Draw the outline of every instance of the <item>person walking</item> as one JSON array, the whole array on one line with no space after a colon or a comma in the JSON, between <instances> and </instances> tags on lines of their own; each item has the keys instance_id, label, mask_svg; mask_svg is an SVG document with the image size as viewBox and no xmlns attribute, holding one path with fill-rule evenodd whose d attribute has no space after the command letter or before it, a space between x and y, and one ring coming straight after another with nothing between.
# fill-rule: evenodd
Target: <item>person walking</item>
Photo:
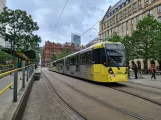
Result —
<instances>
[{"instance_id":1,"label":"person walking","mask_svg":"<svg viewBox=\"0 0 161 120\"><path fill-rule=\"evenodd\" d=\"M135 79L138 79L138 74L137 76L138 70L138 68L136 64L134 63L133 69L135 74Z\"/></svg>"},{"instance_id":2,"label":"person walking","mask_svg":"<svg viewBox=\"0 0 161 120\"><path fill-rule=\"evenodd\" d=\"M151 74L152 72L151 81L153 77L155 79L156 79L155 72L156 74L156 70L155 65L151 65Z\"/></svg>"}]
</instances>

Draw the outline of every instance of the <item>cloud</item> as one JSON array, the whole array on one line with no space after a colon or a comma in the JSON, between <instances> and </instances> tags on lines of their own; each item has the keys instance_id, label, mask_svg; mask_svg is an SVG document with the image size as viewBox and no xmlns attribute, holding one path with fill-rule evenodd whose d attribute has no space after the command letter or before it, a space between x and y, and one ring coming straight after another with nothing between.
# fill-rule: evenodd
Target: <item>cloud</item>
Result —
<instances>
[{"instance_id":1,"label":"cloud","mask_svg":"<svg viewBox=\"0 0 161 120\"><path fill-rule=\"evenodd\" d=\"M20 9L25 10L30 14L32 15L34 20L37 21L40 28L41 29L35 33L39 34L41 36L42 40L41 46L44 45L45 40L51 40L50 41L63 43L67 41L68 42L72 41L71 40L71 33L74 33L81 34L85 31L100 19L102 18L109 6L114 4L119 0L69 0L64 11L60 20L56 27L57 28L54 28L59 16L66 1L67 0L29 0L25 1L19 0L8 0L7 2L7 6L12 9ZM82 44L86 44L93 39L98 36L98 30L91 29L89 32L82 36L81 41L82 39ZM94 27L98 29L98 24Z\"/></svg>"}]
</instances>

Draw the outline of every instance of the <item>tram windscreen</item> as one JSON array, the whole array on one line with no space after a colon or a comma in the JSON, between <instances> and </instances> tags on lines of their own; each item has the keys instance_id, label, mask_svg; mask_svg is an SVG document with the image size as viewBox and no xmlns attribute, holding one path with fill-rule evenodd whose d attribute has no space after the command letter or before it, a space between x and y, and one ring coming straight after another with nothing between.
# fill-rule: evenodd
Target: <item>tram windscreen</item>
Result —
<instances>
[{"instance_id":1,"label":"tram windscreen","mask_svg":"<svg viewBox=\"0 0 161 120\"><path fill-rule=\"evenodd\" d=\"M107 58L108 62L107 60L107 65L110 67L124 67L126 65L125 54L125 49L123 45L119 44L108 44L104 45L106 46L106 52Z\"/></svg>"}]
</instances>

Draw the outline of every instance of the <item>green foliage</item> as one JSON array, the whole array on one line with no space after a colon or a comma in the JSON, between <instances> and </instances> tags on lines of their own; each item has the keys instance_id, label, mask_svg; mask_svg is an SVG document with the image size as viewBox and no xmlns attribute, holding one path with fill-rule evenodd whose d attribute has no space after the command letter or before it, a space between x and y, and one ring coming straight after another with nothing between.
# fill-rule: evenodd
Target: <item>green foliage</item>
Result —
<instances>
[{"instance_id":1,"label":"green foliage","mask_svg":"<svg viewBox=\"0 0 161 120\"><path fill-rule=\"evenodd\" d=\"M69 49L64 49L60 52L62 53L57 54L56 57L58 59L62 58L72 53L73 52Z\"/></svg>"},{"instance_id":2,"label":"green foliage","mask_svg":"<svg viewBox=\"0 0 161 120\"><path fill-rule=\"evenodd\" d=\"M120 42L124 44L126 49L126 53L127 61L139 58L141 58L145 60L147 62L148 59L153 59L157 60L161 59L161 23L160 23L155 19L149 15L145 17L140 21L138 22L136 28L137 28L132 34L132 36L127 36L123 38L122 39L119 35L115 34L109 39L108 40L108 41L115 42Z\"/></svg>"},{"instance_id":3,"label":"green foliage","mask_svg":"<svg viewBox=\"0 0 161 120\"><path fill-rule=\"evenodd\" d=\"M19 51L31 49L37 49L39 46L39 44L37 43L41 42L41 38L33 33L35 31L39 30L37 23L32 20L32 16L31 15L27 15L26 11L18 10L13 10L6 8L4 8L4 10L0 15L0 22L2 25L0 27L0 37L5 38L5 40L10 42L12 46L13 50Z\"/></svg>"},{"instance_id":4,"label":"green foliage","mask_svg":"<svg viewBox=\"0 0 161 120\"><path fill-rule=\"evenodd\" d=\"M0 62L5 61L3 62L8 61L14 58L13 57L13 56L10 55L2 51L0 51Z\"/></svg>"},{"instance_id":5,"label":"green foliage","mask_svg":"<svg viewBox=\"0 0 161 120\"><path fill-rule=\"evenodd\" d=\"M134 31L132 35L133 39L134 38L136 46L135 45L136 52L138 55L140 57L147 61L149 59L159 59L160 57L159 52L161 49L161 39L160 41L161 35L161 24L155 19L149 15L145 17L144 16L143 20L139 21L137 25L137 30Z\"/></svg>"},{"instance_id":6,"label":"green foliage","mask_svg":"<svg viewBox=\"0 0 161 120\"><path fill-rule=\"evenodd\" d=\"M120 36L115 33L114 33L111 38L108 39L108 41L113 42L121 42L122 40L121 36Z\"/></svg>"},{"instance_id":7,"label":"green foliage","mask_svg":"<svg viewBox=\"0 0 161 120\"><path fill-rule=\"evenodd\" d=\"M51 58L51 62L56 60L57 58L54 54Z\"/></svg>"}]
</instances>

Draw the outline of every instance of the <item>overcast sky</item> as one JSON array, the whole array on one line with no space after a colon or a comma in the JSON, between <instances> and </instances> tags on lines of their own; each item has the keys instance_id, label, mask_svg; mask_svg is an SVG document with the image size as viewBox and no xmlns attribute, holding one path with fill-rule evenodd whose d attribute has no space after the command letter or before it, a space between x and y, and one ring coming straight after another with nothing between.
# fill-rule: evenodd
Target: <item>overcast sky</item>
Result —
<instances>
[{"instance_id":1,"label":"overcast sky","mask_svg":"<svg viewBox=\"0 0 161 120\"><path fill-rule=\"evenodd\" d=\"M81 35L84 32L100 19L101 19L107 10L109 6L114 4L119 1L117 0L69 0L60 20L57 26L54 31L54 26L63 8L66 1L67 0L7 0L7 6L11 9L20 9L25 10L30 14L31 14L35 22L36 21L37 21L40 28L37 32L38 35L41 36L42 40L41 46L43 46L46 40L50 40L48 41L63 43L72 41L71 40L71 33L76 33ZM81 37L81 41L83 45L85 45L90 41L96 37L98 36L98 24L97 25L93 27L97 29L97 31L93 29Z\"/></svg>"}]
</instances>

